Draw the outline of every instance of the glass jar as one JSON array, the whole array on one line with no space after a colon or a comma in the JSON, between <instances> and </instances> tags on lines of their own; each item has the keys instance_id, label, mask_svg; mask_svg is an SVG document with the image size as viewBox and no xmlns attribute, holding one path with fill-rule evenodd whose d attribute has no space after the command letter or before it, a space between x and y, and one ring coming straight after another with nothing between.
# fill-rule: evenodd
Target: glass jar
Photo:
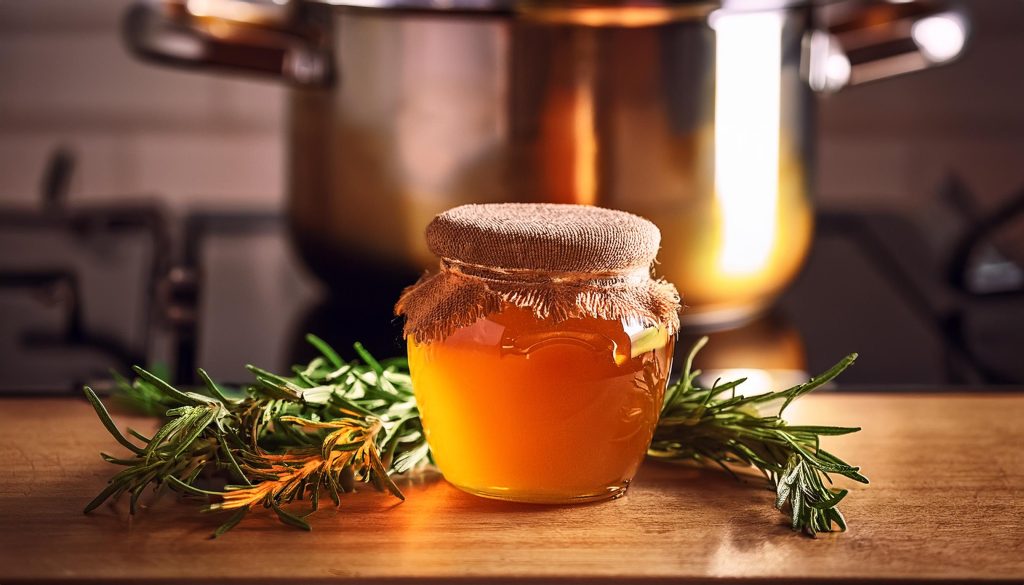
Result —
<instances>
[{"instance_id":1,"label":"glass jar","mask_svg":"<svg viewBox=\"0 0 1024 585\"><path fill-rule=\"evenodd\" d=\"M576 205L544 204L493 204L461 206L437 216L427 229L428 246L441 258L441 270L404 291L395 311L405 317L410 372L425 431L435 462L447 481L468 492L485 497L524 502L565 503L612 498L624 493L644 457L659 418L678 324L679 296L673 285L652 278L650 268L660 244L660 232L650 221L624 212Z\"/></svg>"},{"instance_id":2,"label":"glass jar","mask_svg":"<svg viewBox=\"0 0 1024 585\"><path fill-rule=\"evenodd\" d=\"M437 342L421 344L411 335L408 340L409 363L417 401L435 462L447 480L464 491L491 498L543 503L562 503L603 499L622 495L642 461L657 423L671 361L674 340L663 326L645 327L636 323L592 318L571 319L557 323L536 318L530 311L510 306L483 318Z\"/></svg>"}]
</instances>

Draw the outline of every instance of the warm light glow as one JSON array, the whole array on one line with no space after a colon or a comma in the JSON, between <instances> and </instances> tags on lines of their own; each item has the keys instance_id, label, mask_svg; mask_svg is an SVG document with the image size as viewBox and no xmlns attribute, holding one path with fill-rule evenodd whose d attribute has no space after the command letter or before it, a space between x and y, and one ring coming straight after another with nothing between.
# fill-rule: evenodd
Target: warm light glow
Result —
<instances>
[{"instance_id":1,"label":"warm light glow","mask_svg":"<svg viewBox=\"0 0 1024 585\"><path fill-rule=\"evenodd\" d=\"M915 23L912 28L911 33L913 39L925 56L933 62L945 62L958 56L963 48L966 40L966 27L961 17L954 13L949 12L927 17Z\"/></svg>"},{"instance_id":2,"label":"warm light glow","mask_svg":"<svg viewBox=\"0 0 1024 585\"><path fill-rule=\"evenodd\" d=\"M192 15L200 17L210 16L212 11L209 0L188 0L186 3L186 8Z\"/></svg>"},{"instance_id":3,"label":"warm light glow","mask_svg":"<svg viewBox=\"0 0 1024 585\"><path fill-rule=\"evenodd\" d=\"M215 0L186 0L186 10L194 16L202 18L213 18L229 20L237 22L258 23L267 21L267 10L258 4L254 4L247 2Z\"/></svg>"},{"instance_id":4,"label":"warm light glow","mask_svg":"<svg viewBox=\"0 0 1024 585\"><path fill-rule=\"evenodd\" d=\"M719 262L722 272L733 277L760 272L770 260L776 233L776 217L779 194L781 55L781 37L782 21L778 12L718 14L713 22L717 35L715 115L715 190L721 216L722 240Z\"/></svg>"},{"instance_id":5,"label":"warm light glow","mask_svg":"<svg viewBox=\"0 0 1024 585\"><path fill-rule=\"evenodd\" d=\"M698 381L703 387L711 387L717 379L720 384L740 379L746 380L735 388L735 396L753 396L770 392L776 392L784 390L808 381L809 375L802 370L786 369L732 368L723 369L709 369L704 371ZM784 400L780 399L774 399L757 406L757 412L762 416L776 415L783 404ZM788 421L795 411L792 404L784 414L783 418Z\"/></svg>"},{"instance_id":6,"label":"warm light glow","mask_svg":"<svg viewBox=\"0 0 1024 585\"><path fill-rule=\"evenodd\" d=\"M654 26L674 21L704 17L709 12L706 4L670 6L608 6L574 7L547 6L539 2L534 5L528 5L519 8L532 19L556 23L562 23L596 27L639 27Z\"/></svg>"},{"instance_id":7,"label":"warm light glow","mask_svg":"<svg viewBox=\"0 0 1024 585\"><path fill-rule=\"evenodd\" d=\"M574 163L574 190L577 203L592 205L596 203L597 191L597 139L594 123L594 107L591 81L588 76L583 76L587 78L577 80L575 90L573 111Z\"/></svg>"},{"instance_id":8,"label":"warm light glow","mask_svg":"<svg viewBox=\"0 0 1024 585\"><path fill-rule=\"evenodd\" d=\"M850 80L852 69L850 61L838 42L830 33L823 31L815 31L810 35L809 55L808 84L816 91L835 91L847 85Z\"/></svg>"},{"instance_id":9,"label":"warm light glow","mask_svg":"<svg viewBox=\"0 0 1024 585\"><path fill-rule=\"evenodd\" d=\"M847 56L839 51L828 56L826 60L825 69L826 77L829 82L829 86L836 87L841 87L846 85L850 78L852 69L851 64Z\"/></svg>"},{"instance_id":10,"label":"warm light glow","mask_svg":"<svg viewBox=\"0 0 1024 585\"><path fill-rule=\"evenodd\" d=\"M729 368L721 368L719 369L705 369L700 377L699 382L706 387L711 387L717 379L722 383L744 378L747 380L736 388L736 395L748 396L783 390L807 381L809 377L807 373L798 369Z\"/></svg>"},{"instance_id":11,"label":"warm light glow","mask_svg":"<svg viewBox=\"0 0 1024 585\"><path fill-rule=\"evenodd\" d=\"M736 396L751 396L765 393L774 390L782 389L775 386L772 375L767 370L751 368L729 368L718 370L709 370L703 374L701 382L708 387L714 384L716 379L725 382L746 378L746 381L736 388Z\"/></svg>"}]
</instances>

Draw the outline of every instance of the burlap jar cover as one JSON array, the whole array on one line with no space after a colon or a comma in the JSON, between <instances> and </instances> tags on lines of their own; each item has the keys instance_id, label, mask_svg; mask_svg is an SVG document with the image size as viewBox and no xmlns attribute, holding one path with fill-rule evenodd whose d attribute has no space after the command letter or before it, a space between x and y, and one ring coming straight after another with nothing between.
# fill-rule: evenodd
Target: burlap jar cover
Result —
<instances>
[{"instance_id":1,"label":"burlap jar cover","mask_svg":"<svg viewBox=\"0 0 1024 585\"><path fill-rule=\"evenodd\" d=\"M451 333L509 305L530 310L539 319L557 322L570 318L637 319L646 326L663 325L674 335L679 325L680 295L671 283L651 278L651 267L660 244L660 232L652 222L629 213L589 206L558 204L505 204L462 205L436 216L425 231L429 249L442 259L440 272L426 276L403 292L396 306L396 314L405 316L404 333L423 343L446 338Z\"/></svg>"}]
</instances>

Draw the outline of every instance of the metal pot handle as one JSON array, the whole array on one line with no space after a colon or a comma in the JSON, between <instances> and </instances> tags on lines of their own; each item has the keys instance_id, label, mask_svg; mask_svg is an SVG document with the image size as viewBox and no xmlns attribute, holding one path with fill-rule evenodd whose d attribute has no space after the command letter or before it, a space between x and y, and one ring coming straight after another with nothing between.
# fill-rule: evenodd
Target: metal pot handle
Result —
<instances>
[{"instance_id":1,"label":"metal pot handle","mask_svg":"<svg viewBox=\"0 0 1024 585\"><path fill-rule=\"evenodd\" d=\"M890 0L845 0L822 6L815 12L816 23L813 31L805 40L804 74L813 90L828 92L845 87L916 71L951 62L961 55L969 34L969 18L960 6L941 0L913 0L897 2Z\"/></svg>"},{"instance_id":2,"label":"metal pot handle","mask_svg":"<svg viewBox=\"0 0 1024 585\"><path fill-rule=\"evenodd\" d=\"M164 64L195 68L211 68L241 71L279 78L298 85L311 86L329 85L333 80L334 69L329 48L328 19L315 17L315 7L300 6L295 2L277 0L151 0L137 2L130 7L123 20L123 35L129 50L142 59Z\"/></svg>"}]
</instances>

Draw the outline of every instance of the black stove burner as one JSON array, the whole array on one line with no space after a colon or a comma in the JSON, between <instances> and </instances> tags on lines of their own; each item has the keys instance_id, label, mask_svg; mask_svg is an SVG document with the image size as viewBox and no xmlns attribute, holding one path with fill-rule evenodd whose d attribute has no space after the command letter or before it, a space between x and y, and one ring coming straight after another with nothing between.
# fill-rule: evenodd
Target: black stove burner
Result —
<instances>
[{"instance_id":1,"label":"black stove burner","mask_svg":"<svg viewBox=\"0 0 1024 585\"><path fill-rule=\"evenodd\" d=\"M157 204L120 201L114 204L67 209L63 203L72 166L71 154L62 150L53 157L44 182L43 203L41 209L0 209L0 390L66 391L70 386L108 378L110 369L123 370L135 363L145 363L153 350L156 286L166 269L169 237L165 215Z\"/></svg>"}]
</instances>

